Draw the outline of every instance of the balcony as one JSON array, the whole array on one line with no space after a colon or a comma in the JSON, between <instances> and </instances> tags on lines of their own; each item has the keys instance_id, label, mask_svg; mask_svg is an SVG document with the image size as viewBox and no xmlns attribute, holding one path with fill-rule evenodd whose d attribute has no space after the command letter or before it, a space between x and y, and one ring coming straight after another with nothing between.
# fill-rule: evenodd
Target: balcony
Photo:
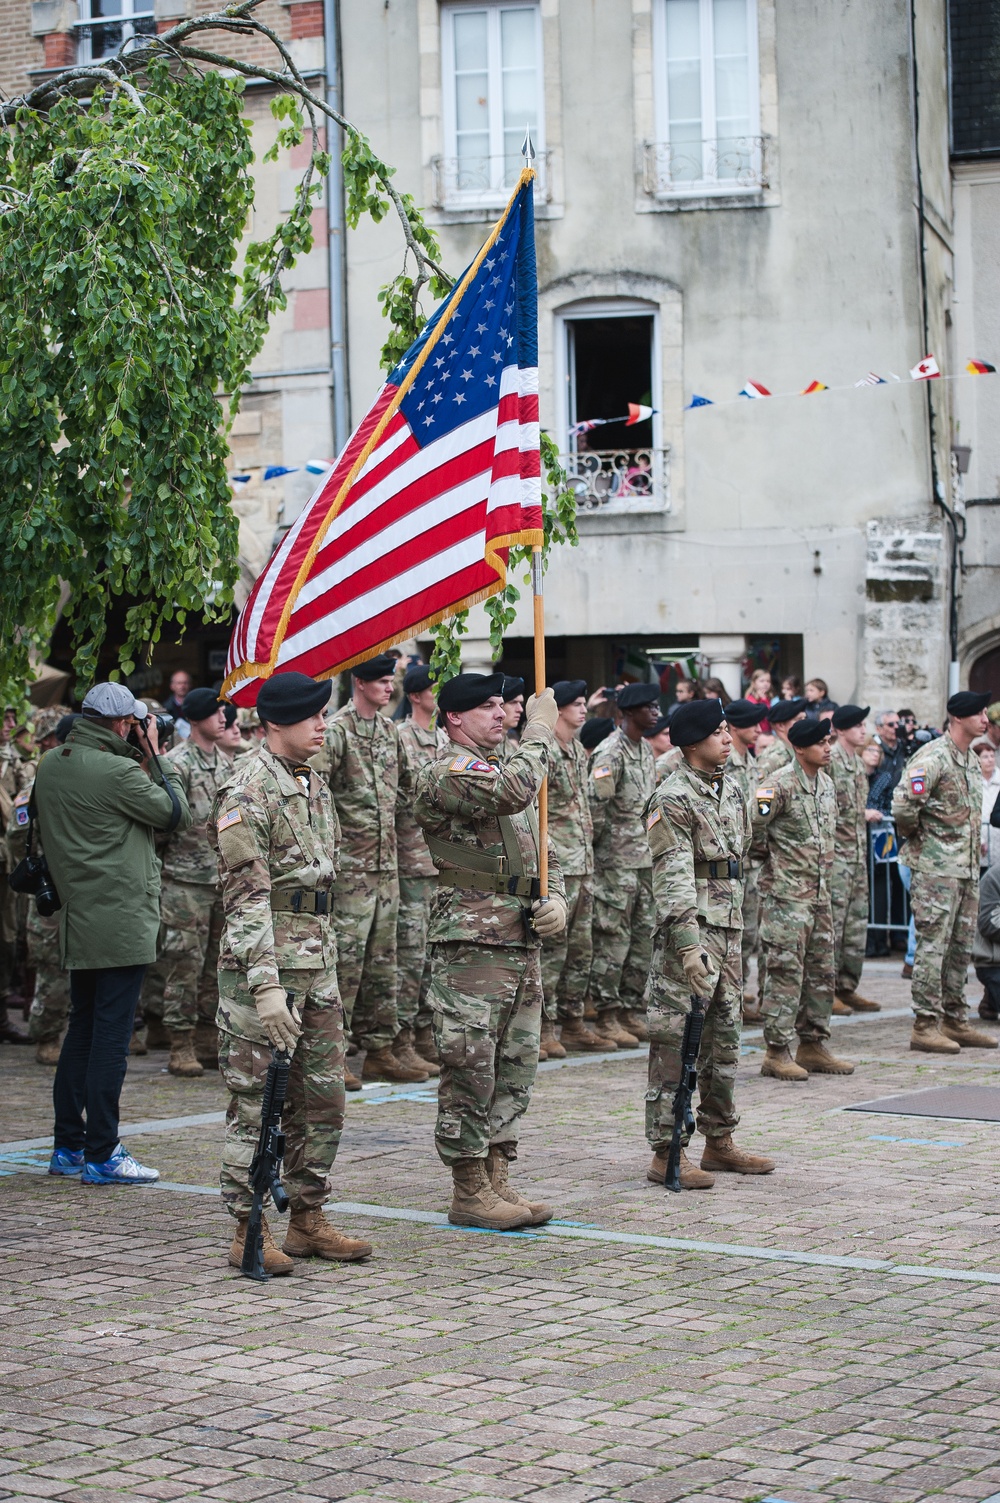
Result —
<instances>
[{"instance_id":1,"label":"balcony","mask_svg":"<svg viewBox=\"0 0 1000 1503\"><path fill-rule=\"evenodd\" d=\"M560 460L569 478L569 485L576 495L578 515L620 515L640 513L662 513L670 511L670 448L647 448L620 450L588 450L561 455Z\"/></svg>"},{"instance_id":2,"label":"balcony","mask_svg":"<svg viewBox=\"0 0 1000 1503\"><path fill-rule=\"evenodd\" d=\"M758 194L769 188L768 157L769 138L765 136L747 136L688 142L644 142L642 150L643 189L651 197L737 197Z\"/></svg>"},{"instance_id":3,"label":"balcony","mask_svg":"<svg viewBox=\"0 0 1000 1503\"><path fill-rule=\"evenodd\" d=\"M524 164L523 158L486 157L448 158L437 156L431 162L434 179L433 203L436 208L450 210L503 207L513 192ZM550 202L549 167L550 151L539 151L532 164L536 172L535 191L536 204Z\"/></svg>"}]
</instances>

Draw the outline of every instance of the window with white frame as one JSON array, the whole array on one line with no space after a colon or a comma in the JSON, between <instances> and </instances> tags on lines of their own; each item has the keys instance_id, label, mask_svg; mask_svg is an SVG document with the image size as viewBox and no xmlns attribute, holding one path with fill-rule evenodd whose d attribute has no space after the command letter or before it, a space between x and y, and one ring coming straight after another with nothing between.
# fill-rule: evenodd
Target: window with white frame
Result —
<instances>
[{"instance_id":1,"label":"window with white frame","mask_svg":"<svg viewBox=\"0 0 1000 1503\"><path fill-rule=\"evenodd\" d=\"M530 131L540 167L544 159L540 10L536 0L518 3L490 0L486 3L455 3L441 6L444 155L440 163L440 201L458 206L490 205L504 200L513 188L524 163L521 150L526 128Z\"/></svg>"},{"instance_id":2,"label":"window with white frame","mask_svg":"<svg viewBox=\"0 0 1000 1503\"><path fill-rule=\"evenodd\" d=\"M97 61L115 54L123 43L138 35L155 34L156 28L152 0L79 0L79 19L77 23L80 62Z\"/></svg>"},{"instance_id":3,"label":"window with white frame","mask_svg":"<svg viewBox=\"0 0 1000 1503\"><path fill-rule=\"evenodd\" d=\"M646 185L659 194L727 194L758 191L766 185L763 139L760 135L756 0L654 0L654 67L657 139L647 147L647 170L654 180Z\"/></svg>"}]
</instances>

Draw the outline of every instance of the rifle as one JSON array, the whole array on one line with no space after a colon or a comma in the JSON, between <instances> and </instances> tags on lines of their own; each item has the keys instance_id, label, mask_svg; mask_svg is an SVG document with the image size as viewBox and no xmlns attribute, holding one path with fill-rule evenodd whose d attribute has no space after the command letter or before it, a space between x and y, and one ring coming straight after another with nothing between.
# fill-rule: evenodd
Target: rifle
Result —
<instances>
[{"instance_id":1,"label":"rifle","mask_svg":"<svg viewBox=\"0 0 1000 1503\"><path fill-rule=\"evenodd\" d=\"M288 1051L272 1046L263 1095L260 1132L256 1151L249 1170L249 1183L253 1196L241 1264L241 1275L259 1282L267 1281L272 1277L264 1270L262 1223L265 1194L270 1191L275 1209L283 1214L289 1204L289 1198L281 1183L280 1172L285 1146L285 1136L280 1127L286 1098L292 1056ZM291 1011L294 999L290 993L286 1000Z\"/></svg>"},{"instance_id":2,"label":"rifle","mask_svg":"<svg viewBox=\"0 0 1000 1503\"><path fill-rule=\"evenodd\" d=\"M686 1019L681 1044L680 1079L673 1098L674 1122L665 1175L665 1189L677 1193L681 1192L680 1171L680 1156L682 1148L682 1137L686 1131L689 1136L695 1131L695 1122L691 1107L692 1097L697 1084L697 1067L706 1011L701 997L691 995L691 1009Z\"/></svg>"}]
</instances>

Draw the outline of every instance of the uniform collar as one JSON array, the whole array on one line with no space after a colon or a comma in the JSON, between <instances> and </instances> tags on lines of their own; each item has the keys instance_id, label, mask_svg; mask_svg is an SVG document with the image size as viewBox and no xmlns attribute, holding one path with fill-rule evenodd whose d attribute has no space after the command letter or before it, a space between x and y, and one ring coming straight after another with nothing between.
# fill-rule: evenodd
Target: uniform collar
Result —
<instances>
[{"instance_id":1,"label":"uniform collar","mask_svg":"<svg viewBox=\"0 0 1000 1503\"><path fill-rule=\"evenodd\" d=\"M128 757L137 762L142 762L142 755L138 748L132 746L110 729L81 717L74 724L69 733L66 744L72 743L104 750L115 755Z\"/></svg>"},{"instance_id":2,"label":"uniform collar","mask_svg":"<svg viewBox=\"0 0 1000 1503\"><path fill-rule=\"evenodd\" d=\"M796 756L792 753L792 760L796 770L796 774L801 786L810 794L815 794L819 785L819 776L823 769L818 769L815 777L812 781L810 779Z\"/></svg>"},{"instance_id":3,"label":"uniform collar","mask_svg":"<svg viewBox=\"0 0 1000 1503\"><path fill-rule=\"evenodd\" d=\"M281 793L285 796L299 795L308 797L308 795L292 772L290 762L277 757L267 748L266 744L262 744L258 756L270 770L278 783ZM312 775L310 770L310 786L312 781Z\"/></svg>"},{"instance_id":4,"label":"uniform collar","mask_svg":"<svg viewBox=\"0 0 1000 1503\"><path fill-rule=\"evenodd\" d=\"M704 794L710 794L718 800L721 799L724 783L724 773L718 770L712 773L706 772L693 768L686 758L682 758L682 764L695 787Z\"/></svg>"}]
</instances>

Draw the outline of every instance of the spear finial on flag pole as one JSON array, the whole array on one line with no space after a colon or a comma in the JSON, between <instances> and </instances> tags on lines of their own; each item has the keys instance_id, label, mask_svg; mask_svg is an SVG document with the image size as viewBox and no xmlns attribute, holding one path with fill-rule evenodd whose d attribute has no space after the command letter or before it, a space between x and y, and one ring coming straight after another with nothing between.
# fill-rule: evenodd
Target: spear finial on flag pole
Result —
<instances>
[{"instance_id":1,"label":"spear finial on flag pole","mask_svg":"<svg viewBox=\"0 0 1000 1503\"><path fill-rule=\"evenodd\" d=\"M530 125L526 124L525 137L521 149L521 153L525 158L528 168L532 167L536 155L530 132Z\"/></svg>"}]
</instances>

